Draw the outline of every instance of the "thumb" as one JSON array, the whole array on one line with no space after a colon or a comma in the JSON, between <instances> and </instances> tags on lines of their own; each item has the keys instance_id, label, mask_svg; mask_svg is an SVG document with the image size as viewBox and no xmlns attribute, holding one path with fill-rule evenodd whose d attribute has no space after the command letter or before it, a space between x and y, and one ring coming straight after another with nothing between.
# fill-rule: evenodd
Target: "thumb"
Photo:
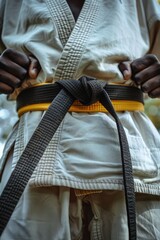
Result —
<instances>
[{"instance_id":1,"label":"thumb","mask_svg":"<svg viewBox=\"0 0 160 240\"><path fill-rule=\"evenodd\" d=\"M123 76L124 80L129 80L131 78L132 74L131 65L131 61L127 61L119 63L118 67L121 72Z\"/></svg>"},{"instance_id":2,"label":"thumb","mask_svg":"<svg viewBox=\"0 0 160 240\"><path fill-rule=\"evenodd\" d=\"M30 78L35 79L38 75L40 71L41 68L38 60L34 57L33 56L29 56L30 61L29 70L28 68L28 73Z\"/></svg>"}]
</instances>

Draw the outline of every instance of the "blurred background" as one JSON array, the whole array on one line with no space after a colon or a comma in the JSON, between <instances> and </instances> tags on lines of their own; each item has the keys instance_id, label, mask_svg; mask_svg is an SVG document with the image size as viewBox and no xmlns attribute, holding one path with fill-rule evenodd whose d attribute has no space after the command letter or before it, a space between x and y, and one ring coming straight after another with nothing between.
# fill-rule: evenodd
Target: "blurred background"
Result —
<instances>
[{"instance_id":1,"label":"blurred background","mask_svg":"<svg viewBox=\"0 0 160 240\"><path fill-rule=\"evenodd\" d=\"M1 157L5 141L13 126L16 122L18 119L16 111L16 107L15 102L11 101L7 101L5 95L1 94L0 97L0 155ZM152 99L148 98L146 99L145 100L145 111L160 133L160 99Z\"/></svg>"},{"instance_id":2,"label":"blurred background","mask_svg":"<svg viewBox=\"0 0 160 240\"><path fill-rule=\"evenodd\" d=\"M5 141L13 126L16 122L18 119L16 111L16 106L14 101L7 101L6 99L6 95L1 94L0 97L0 157L1 157Z\"/></svg>"}]
</instances>

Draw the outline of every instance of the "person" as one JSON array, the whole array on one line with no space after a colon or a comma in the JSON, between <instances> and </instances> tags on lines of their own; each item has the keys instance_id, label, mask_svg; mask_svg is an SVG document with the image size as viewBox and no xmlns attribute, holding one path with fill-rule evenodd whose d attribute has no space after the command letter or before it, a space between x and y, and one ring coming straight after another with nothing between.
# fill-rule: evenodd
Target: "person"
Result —
<instances>
[{"instance_id":1,"label":"person","mask_svg":"<svg viewBox=\"0 0 160 240\"><path fill-rule=\"evenodd\" d=\"M42 1L34 0L21 0L17 1L1 0L0 13L1 38L0 43L0 92L8 95L8 100L15 100L27 89L27 101L32 100L31 91L39 86L50 86L60 80L77 80L84 76L102 81L117 88L121 86L140 89L151 98L160 98L160 6L156 0L145 1L109 0L68 0ZM124 193L123 192L122 166L116 125L112 116L108 112L86 109L68 111L59 127L46 148L25 189L1 237L2 240L11 239L42 240L97 239L128 240L128 232ZM131 156L136 197L136 203L137 239L158 240L160 236L160 164L159 160L160 152L160 135L143 111L143 107L141 103L119 100L112 103L125 130L129 146ZM1 191L2 193L9 178L28 142L47 110L42 104L37 104L35 109L32 105L18 109L19 119L7 140L1 161ZM119 111L117 105L121 105Z\"/></svg>"}]
</instances>

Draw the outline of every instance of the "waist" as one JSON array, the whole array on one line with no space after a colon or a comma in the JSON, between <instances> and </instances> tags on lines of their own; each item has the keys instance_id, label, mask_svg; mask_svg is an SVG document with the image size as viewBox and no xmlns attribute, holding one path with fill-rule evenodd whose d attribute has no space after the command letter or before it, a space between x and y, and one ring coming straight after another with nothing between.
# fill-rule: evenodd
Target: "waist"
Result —
<instances>
[{"instance_id":1,"label":"waist","mask_svg":"<svg viewBox=\"0 0 160 240\"><path fill-rule=\"evenodd\" d=\"M18 95L17 100L17 111L19 116L20 116L26 112L31 111L43 111L47 110L50 104L59 92L60 90L58 85L54 84L39 84L24 90ZM104 88L108 94L112 102L114 108L116 112L125 111L144 111L144 109L143 94L141 90L135 87L126 86L118 85L106 85ZM79 100L75 100L71 107L70 106L69 112L107 112L107 111L99 101L95 103L88 106L82 104Z\"/></svg>"}]
</instances>

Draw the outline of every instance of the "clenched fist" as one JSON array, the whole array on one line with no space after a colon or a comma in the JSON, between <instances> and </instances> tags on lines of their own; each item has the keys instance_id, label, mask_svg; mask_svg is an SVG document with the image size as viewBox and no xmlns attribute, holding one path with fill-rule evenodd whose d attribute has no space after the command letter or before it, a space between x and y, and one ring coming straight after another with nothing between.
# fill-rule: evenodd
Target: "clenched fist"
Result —
<instances>
[{"instance_id":1,"label":"clenched fist","mask_svg":"<svg viewBox=\"0 0 160 240\"><path fill-rule=\"evenodd\" d=\"M20 87L25 78L28 76L33 79L36 78L41 68L39 63L37 59L36 58L32 56L28 56L20 52L13 49L7 49L1 54L0 59L0 93L9 94L13 92L16 88Z\"/></svg>"},{"instance_id":2,"label":"clenched fist","mask_svg":"<svg viewBox=\"0 0 160 240\"><path fill-rule=\"evenodd\" d=\"M119 64L119 68L125 80L131 79L135 81L137 85L140 85L143 92L148 93L149 97L154 98L160 98L160 63L155 55L149 54L141 58L137 59L132 62L123 62Z\"/></svg>"}]
</instances>

